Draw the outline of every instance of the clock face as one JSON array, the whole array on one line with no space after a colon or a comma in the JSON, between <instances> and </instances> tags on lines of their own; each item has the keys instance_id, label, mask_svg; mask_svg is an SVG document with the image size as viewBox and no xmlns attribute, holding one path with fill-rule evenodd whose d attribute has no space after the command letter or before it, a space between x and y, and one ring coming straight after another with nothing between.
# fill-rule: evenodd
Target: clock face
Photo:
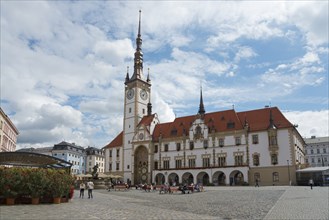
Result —
<instances>
[{"instance_id":1,"label":"clock face","mask_svg":"<svg viewBox=\"0 0 329 220\"><path fill-rule=\"evenodd\" d=\"M143 133L140 133L139 135L139 139L142 140L144 136Z\"/></svg>"},{"instance_id":2,"label":"clock face","mask_svg":"<svg viewBox=\"0 0 329 220\"><path fill-rule=\"evenodd\" d=\"M133 89L129 89L127 92L127 97L128 99L132 99L134 96L134 90Z\"/></svg>"},{"instance_id":3,"label":"clock face","mask_svg":"<svg viewBox=\"0 0 329 220\"><path fill-rule=\"evenodd\" d=\"M142 172L144 175L147 171L147 168L143 167L145 168L142 168Z\"/></svg>"},{"instance_id":4,"label":"clock face","mask_svg":"<svg viewBox=\"0 0 329 220\"><path fill-rule=\"evenodd\" d=\"M144 89L140 91L140 97L144 100L146 100L148 97L148 93L147 95L146 89L145 91Z\"/></svg>"}]
</instances>

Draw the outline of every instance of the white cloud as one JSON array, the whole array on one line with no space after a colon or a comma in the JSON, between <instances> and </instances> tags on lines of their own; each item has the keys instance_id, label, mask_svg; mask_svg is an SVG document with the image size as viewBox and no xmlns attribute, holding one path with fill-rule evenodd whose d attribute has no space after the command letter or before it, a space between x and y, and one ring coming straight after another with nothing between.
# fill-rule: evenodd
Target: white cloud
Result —
<instances>
[{"instance_id":1,"label":"white cloud","mask_svg":"<svg viewBox=\"0 0 329 220\"><path fill-rule=\"evenodd\" d=\"M252 48L244 46L244 47L239 48L239 49L235 56L234 60L235 62L239 62L241 59L254 57L255 56L258 54L254 52Z\"/></svg>"},{"instance_id":2,"label":"white cloud","mask_svg":"<svg viewBox=\"0 0 329 220\"><path fill-rule=\"evenodd\" d=\"M124 60L133 58L134 50L132 43L129 39L121 39L123 40L118 40L110 42L100 41L95 44L94 51L96 56L101 60L103 60L110 64L115 65L123 65Z\"/></svg>"},{"instance_id":3,"label":"white cloud","mask_svg":"<svg viewBox=\"0 0 329 220\"><path fill-rule=\"evenodd\" d=\"M320 110L318 111L283 111L283 113L291 123L298 125L297 129L302 136L302 137L309 138L314 135L320 137L328 137L329 135L329 111L327 110Z\"/></svg>"},{"instance_id":4,"label":"white cloud","mask_svg":"<svg viewBox=\"0 0 329 220\"><path fill-rule=\"evenodd\" d=\"M164 1L130 2L96 1L24 2L6 1L1 3L1 98L21 132L19 140L22 144L51 145L64 139L82 145L93 144L101 148L122 130L123 93L126 65L130 66L130 76L132 71L134 49L138 20L138 10L142 9L142 31L144 59L144 73L150 67L152 84L153 112L157 112L162 122L173 120L177 112L179 116L197 113L200 83L203 85L205 102L210 105L209 109L231 108L232 103L264 102L267 98L285 98L289 95L308 86L323 86L328 80L326 75L328 64L324 60L328 53L328 2L259 2L241 1L237 2L225 1L204 2L200 8L200 2L168 2ZM258 54L269 47L267 43L274 39L278 41L287 39L293 46L300 47L304 54L297 54L292 58L273 62L270 56L262 57ZM246 61L255 73L245 75L242 61ZM322 105L328 102L327 98Z\"/></svg>"}]
</instances>

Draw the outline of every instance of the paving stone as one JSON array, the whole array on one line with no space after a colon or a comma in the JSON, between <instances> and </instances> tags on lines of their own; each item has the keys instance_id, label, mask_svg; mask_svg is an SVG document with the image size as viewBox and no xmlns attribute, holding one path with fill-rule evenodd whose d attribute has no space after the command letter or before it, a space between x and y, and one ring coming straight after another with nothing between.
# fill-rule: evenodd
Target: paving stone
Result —
<instances>
[{"instance_id":1,"label":"paving stone","mask_svg":"<svg viewBox=\"0 0 329 220\"><path fill-rule=\"evenodd\" d=\"M256 188L254 187L206 187L206 191L201 193L183 194L178 193L170 194L160 194L157 192L146 192L134 189L127 191L118 191L94 190L94 199L78 198L79 192L75 191L74 198L68 203L59 204L23 205L8 206L4 205L0 206L0 220L25 219L54 219L58 220L67 219L71 220L86 219L329 219L328 210L328 187L316 187L312 190L308 187L274 186Z\"/></svg>"}]
</instances>

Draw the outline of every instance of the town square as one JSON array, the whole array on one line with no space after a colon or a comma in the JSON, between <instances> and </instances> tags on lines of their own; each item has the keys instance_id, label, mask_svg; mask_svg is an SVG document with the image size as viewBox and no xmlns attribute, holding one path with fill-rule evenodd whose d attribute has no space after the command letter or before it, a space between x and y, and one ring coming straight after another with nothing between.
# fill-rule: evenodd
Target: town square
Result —
<instances>
[{"instance_id":1,"label":"town square","mask_svg":"<svg viewBox=\"0 0 329 220\"><path fill-rule=\"evenodd\" d=\"M204 192L188 194L174 193L176 194L161 194L157 191L149 192L133 189L126 191L119 191L95 190L93 199L84 198L84 199L79 198L79 192L75 191L73 199L67 203L56 204L29 205L7 206L0 206L0 220L25 219L100 219L272 219L328 219L328 187L317 187L312 190L309 187L271 186L265 187L206 187Z\"/></svg>"},{"instance_id":2,"label":"town square","mask_svg":"<svg viewBox=\"0 0 329 220\"><path fill-rule=\"evenodd\" d=\"M2 0L1 5L1 36L0 143L0 220L19 219L272 219L329 219L329 98L328 1L79 1L36 1Z\"/></svg>"}]
</instances>

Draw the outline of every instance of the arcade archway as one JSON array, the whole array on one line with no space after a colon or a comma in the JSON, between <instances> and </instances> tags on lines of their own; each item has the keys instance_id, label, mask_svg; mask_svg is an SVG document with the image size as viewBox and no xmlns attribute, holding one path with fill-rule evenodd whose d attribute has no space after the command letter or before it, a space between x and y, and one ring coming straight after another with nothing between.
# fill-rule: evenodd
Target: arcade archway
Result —
<instances>
[{"instance_id":1,"label":"arcade archway","mask_svg":"<svg viewBox=\"0 0 329 220\"><path fill-rule=\"evenodd\" d=\"M148 183L150 182L149 178L148 163L148 151L146 147L144 146L140 146L135 150L134 159L134 183L137 184L144 183Z\"/></svg>"}]
</instances>

